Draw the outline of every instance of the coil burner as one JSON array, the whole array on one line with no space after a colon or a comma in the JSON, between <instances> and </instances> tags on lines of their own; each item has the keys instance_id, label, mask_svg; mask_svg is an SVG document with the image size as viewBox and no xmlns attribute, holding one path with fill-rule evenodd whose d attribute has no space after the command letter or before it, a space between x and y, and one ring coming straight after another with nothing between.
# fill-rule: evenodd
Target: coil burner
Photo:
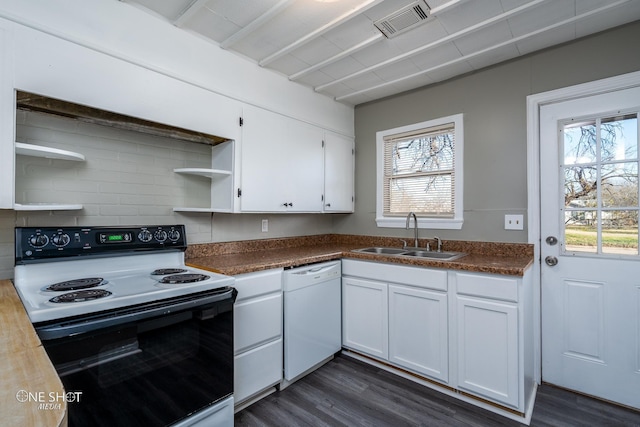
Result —
<instances>
[{"instance_id":1,"label":"coil burner","mask_svg":"<svg viewBox=\"0 0 640 427\"><path fill-rule=\"evenodd\" d=\"M200 274L178 274L176 275L172 275L164 277L160 280L160 283L169 284L181 284L192 283L207 280L211 277L206 275Z\"/></svg>"},{"instance_id":2,"label":"coil burner","mask_svg":"<svg viewBox=\"0 0 640 427\"><path fill-rule=\"evenodd\" d=\"M84 289L91 288L99 286L106 284L106 281L102 278L81 278L72 280L60 282L53 284L45 288L46 291L68 291Z\"/></svg>"},{"instance_id":3,"label":"coil burner","mask_svg":"<svg viewBox=\"0 0 640 427\"><path fill-rule=\"evenodd\" d=\"M84 302L94 300L105 297L110 296L112 293L108 291L100 289L89 289L85 290L80 290L76 292L71 292L67 293L51 298L49 301L53 303L69 303Z\"/></svg>"}]
</instances>

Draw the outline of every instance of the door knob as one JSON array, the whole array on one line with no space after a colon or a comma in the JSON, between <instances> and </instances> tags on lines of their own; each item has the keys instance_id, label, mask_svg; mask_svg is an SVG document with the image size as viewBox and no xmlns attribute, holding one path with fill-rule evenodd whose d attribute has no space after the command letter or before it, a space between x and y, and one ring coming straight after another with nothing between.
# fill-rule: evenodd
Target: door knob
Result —
<instances>
[{"instance_id":1,"label":"door knob","mask_svg":"<svg viewBox=\"0 0 640 427\"><path fill-rule=\"evenodd\" d=\"M555 257L551 256L547 256L545 259L545 263L549 266L554 266L558 264L558 259Z\"/></svg>"}]
</instances>

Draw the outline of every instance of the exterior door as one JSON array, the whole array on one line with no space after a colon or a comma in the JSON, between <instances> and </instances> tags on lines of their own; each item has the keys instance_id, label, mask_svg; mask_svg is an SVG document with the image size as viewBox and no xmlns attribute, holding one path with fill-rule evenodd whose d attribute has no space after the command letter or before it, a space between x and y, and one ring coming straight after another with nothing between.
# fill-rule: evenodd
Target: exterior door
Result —
<instances>
[{"instance_id":1,"label":"exterior door","mask_svg":"<svg viewBox=\"0 0 640 427\"><path fill-rule=\"evenodd\" d=\"M640 88L633 88L546 105L540 108L541 269L542 365L542 381L640 409L640 258L638 250L638 113L640 109Z\"/></svg>"}]
</instances>

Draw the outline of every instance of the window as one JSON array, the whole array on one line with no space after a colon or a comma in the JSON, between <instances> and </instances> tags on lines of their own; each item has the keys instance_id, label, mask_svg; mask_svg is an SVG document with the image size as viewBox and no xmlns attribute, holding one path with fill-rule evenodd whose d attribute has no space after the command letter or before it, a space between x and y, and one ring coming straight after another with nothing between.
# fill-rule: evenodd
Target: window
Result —
<instances>
[{"instance_id":1,"label":"window","mask_svg":"<svg viewBox=\"0 0 640 427\"><path fill-rule=\"evenodd\" d=\"M463 114L451 116L388 130L377 132L377 197L376 222L379 227L405 227L407 214L412 211L417 215L419 228L461 229L463 221L462 211L463 181Z\"/></svg>"},{"instance_id":2,"label":"window","mask_svg":"<svg viewBox=\"0 0 640 427\"><path fill-rule=\"evenodd\" d=\"M634 112L591 118L575 119L560 124L560 133L563 158L562 167L564 181L562 218L564 225L564 252L573 254L608 255L638 255L638 228L640 205L639 199L638 112Z\"/></svg>"}]
</instances>

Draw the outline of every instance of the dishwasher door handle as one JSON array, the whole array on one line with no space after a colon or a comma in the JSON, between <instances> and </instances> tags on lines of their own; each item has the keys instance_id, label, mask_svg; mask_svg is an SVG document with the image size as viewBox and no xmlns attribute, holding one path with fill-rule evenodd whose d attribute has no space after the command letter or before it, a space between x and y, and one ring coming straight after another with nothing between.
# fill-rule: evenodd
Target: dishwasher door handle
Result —
<instances>
[{"instance_id":1,"label":"dishwasher door handle","mask_svg":"<svg viewBox=\"0 0 640 427\"><path fill-rule=\"evenodd\" d=\"M305 275L311 275L324 272L337 267L337 264L333 264L335 265L330 265L326 266L307 269L291 272L288 274Z\"/></svg>"}]
</instances>

